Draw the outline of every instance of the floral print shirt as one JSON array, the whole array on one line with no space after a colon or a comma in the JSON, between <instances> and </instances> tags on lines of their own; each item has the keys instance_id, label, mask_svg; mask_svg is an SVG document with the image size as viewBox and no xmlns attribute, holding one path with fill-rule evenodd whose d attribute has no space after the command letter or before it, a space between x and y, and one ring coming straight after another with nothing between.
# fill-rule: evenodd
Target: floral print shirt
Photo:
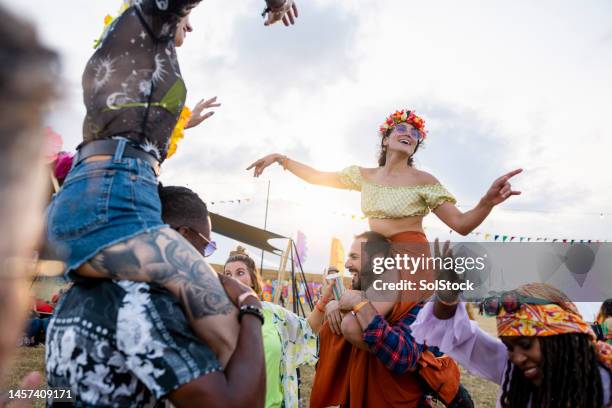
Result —
<instances>
[{"instance_id":1,"label":"floral print shirt","mask_svg":"<svg viewBox=\"0 0 612 408\"><path fill-rule=\"evenodd\" d=\"M281 366L280 372L285 408L299 408L298 390L297 367L304 365L314 365L317 361L317 336L312 330L307 320L286 309L279 305L269 302L262 302L264 309L268 310L272 312L274 324L278 331L282 343Z\"/></svg>"},{"instance_id":2,"label":"floral print shirt","mask_svg":"<svg viewBox=\"0 0 612 408\"><path fill-rule=\"evenodd\" d=\"M170 392L199 377L222 369L210 348L199 340L191 329L178 301L167 291L142 282L100 280L94 279L75 283L62 299L48 327L45 355L47 379L50 387L69 388L76 399L75 406L144 407L158 407Z\"/></svg>"}]
</instances>

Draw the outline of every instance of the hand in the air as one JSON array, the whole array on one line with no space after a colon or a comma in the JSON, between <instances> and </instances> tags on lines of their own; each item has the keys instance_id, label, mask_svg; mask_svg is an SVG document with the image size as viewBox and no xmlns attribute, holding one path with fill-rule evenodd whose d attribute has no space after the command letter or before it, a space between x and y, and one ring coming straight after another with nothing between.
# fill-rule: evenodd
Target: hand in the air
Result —
<instances>
[{"instance_id":1,"label":"hand in the air","mask_svg":"<svg viewBox=\"0 0 612 408\"><path fill-rule=\"evenodd\" d=\"M185 127L187 129L192 128L200 124L214 114L214 111L207 112L202 114L204 110L213 108L221 106L221 104L216 102L217 98L216 96L212 98L207 100L201 100L192 111L192 113Z\"/></svg>"},{"instance_id":2,"label":"hand in the air","mask_svg":"<svg viewBox=\"0 0 612 408\"><path fill-rule=\"evenodd\" d=\"M523 170L519 168L508 173L502 176L495 180L483 198L484 202L490 206L494 206L499 204L503 202L511 196L521 194L521 192L519 191L512 190L511 185L509 181L512 177L522 172Z\"/></svg>"},{"instance_id":3,"label":"hand in the air","mask_svg":"<svg viewBox=\"0 0 612 408\"><path fill-rule=\"evenodd\" d=\"M253 172L254 177L258 177L262 174L264 169L274 163L278 161L281 155L275 153L266 156L258 160L250 165L246 170L251 170L249 169L254 168L254 174Z\"/></svg>"},{"instance_id":4,"label":"hand in the air","mask_svg":"<svg viewBox=\"0 0 612 408\"><path fill-rule=\"evenodd\" d=\"M298 16L298 12L296 4L293 0L285 0L284 4L278 8L272 9L267 14L267 18L264 24L265 26L269 26L281 20L285 26L293 25L295 24L295 20Z\"/></svg>"},{"instance_id":5,"label":"hand in the air","mask_svg":"<svg viewBox=\"0 0 612 408\"><path fill-rule=\"evenodd\" d=\"M446 240L443 247L440 251L440 243L437 237L434 242L434 259L442 258L442 262L433 262L436 265L435 276L437 280L452 282L458 282L461 280L457 274L453 269L438 268L438 265L442 265L446 264L446 259L454 256L451 248L450 250L450 241ZM436 292L438 299L448 302L455 302L458 298L460 291L453 291L455 290L440 290Z\"/></svg>"}]
</instances>

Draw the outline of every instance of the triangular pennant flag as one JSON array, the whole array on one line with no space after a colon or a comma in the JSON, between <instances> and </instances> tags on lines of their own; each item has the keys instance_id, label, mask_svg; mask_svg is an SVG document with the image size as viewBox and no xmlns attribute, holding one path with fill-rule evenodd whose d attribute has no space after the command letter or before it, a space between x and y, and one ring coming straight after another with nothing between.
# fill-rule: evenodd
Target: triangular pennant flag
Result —
<instances>
[{"instance_id":1,"label":"triangular pennant flag","mask_svg":"<svg viewBox=\"0 0 612 408\"><path fill-rule=\"evenodd\" d=\"M510 239L510 241L513 241L515 238L513 235Z\"/></svg>"},{"instance_id":2,"label":"triangular pennant flag","mask_svg":"<svg viewBox=\"0 0 612 408\"><path fill-rule=\"evenodd\" d=\"M495 235L494 238L494 239L496 242L499 237L499 235Z\"/></svg>"},{"instance_id":3,"label":"triangular pennant flag","mask_svg":"<svg viewBox=\"0 0 612 408\"><path fill-rule=\"evenodd\" d=\"M520 237L520 241L521 243L524 239L524 237Z\"/></svg>"},{"instance_id":4,"label":"triangular pennant flag","mask_svg":"<svg viewBox=\"0 0 612 408\"><path fill-rule=\"evenodd\" d=\"M490 238L491 234L487 233L485 233L484 238L486 240L488 240Z\"/></svg>"},{"instance_id":5,"label":"triangular pennant flag","mask_svg":"<svg viewBox=\"0 0 612 408\"><path fill-rule=\"evenodd\" d=\"M506 235L505 234L502 238L502 242L505 242L507 240L508 236Z\"/></svg>"},{"instance_id":6,"label":"triangular pennant flag","mask_svg":"<svg viewBox=\"0 0 612 408\"><path fill-rule=\"evenodd\" d=\"M344 250L341 242L337 237L332 237L331 247L330 254L330 259L329 266L335 266L338 271L342 273L344 270Z\"/></svg>"},{"instance_id":7,"label":"triangular pennant flag","mask_svg":"<svg viewBox=\"0 0 612 408\"><path fill-rule=\"evenodd\" d=\"M530 239L532 238L528 237L528 242L532 240Z\"/></svg>"},{"instance_id":8,"label":"triangular pennant flag","mask_svg":"<svg viewBox=\"0 0 612 408\"><path fill-rule=\"evenodd\" d=\"M552 242L554 242L558 241L558 239L553 239Z\"/></svg>"}]
</instances>

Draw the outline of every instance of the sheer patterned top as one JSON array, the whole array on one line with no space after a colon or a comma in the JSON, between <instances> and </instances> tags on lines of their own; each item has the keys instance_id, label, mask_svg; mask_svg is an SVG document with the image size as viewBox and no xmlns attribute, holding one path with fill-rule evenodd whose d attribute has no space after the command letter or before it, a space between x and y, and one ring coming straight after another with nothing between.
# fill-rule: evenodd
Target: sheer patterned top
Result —
<instances>
[{"instance_id":1,"label":"sheer patterned top","mask_svg":"<svg viewBox=\"0 0 612 408\"><path fill-rule=\"evenodd\" d=\"M364 179L358 166L350 166L337 173L344 188L361 191L361 209L366 217L378 219L393 219L425 215L445 202L456 203L454 196L444 187L440 183L411 186L389 186L373 183Z\"/></svg>"},{"instance_id":2,"label":"sheer patterned top","mask_svg":"<svg viewBox=\"0 0 612 408\"><path fill-rule=\"evenodd\" d=\"M185 103L186 91L177 60L174 40L176 28L180 19L191 8L198 4L200 0L136 0L134 4L113 22L104 35L98 47L86 65L82 80L85 107L87 111L83 126L83 142L123 136L161 161L165 160L170 137Z\"/></svg>"}]
</instances>

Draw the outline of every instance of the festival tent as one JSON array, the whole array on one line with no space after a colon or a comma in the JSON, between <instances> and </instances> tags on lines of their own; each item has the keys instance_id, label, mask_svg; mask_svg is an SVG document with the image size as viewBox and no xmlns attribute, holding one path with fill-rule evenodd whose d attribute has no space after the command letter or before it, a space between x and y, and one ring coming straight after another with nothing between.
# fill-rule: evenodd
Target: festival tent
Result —
<instances>
[{"instance_id":1,"label":"festival tent","mask_svg":"<svg viewBox=\"0 0 612 408\"><path fill-rule=\"evenodd\" d=\"M268 241L272 239L284 239L289 240L290 238L249 225L215 213L209 212L211 219L213 233L214 232L256 248L281 256L283 251L271 245Z\"/></svg>"}]
</instances>

